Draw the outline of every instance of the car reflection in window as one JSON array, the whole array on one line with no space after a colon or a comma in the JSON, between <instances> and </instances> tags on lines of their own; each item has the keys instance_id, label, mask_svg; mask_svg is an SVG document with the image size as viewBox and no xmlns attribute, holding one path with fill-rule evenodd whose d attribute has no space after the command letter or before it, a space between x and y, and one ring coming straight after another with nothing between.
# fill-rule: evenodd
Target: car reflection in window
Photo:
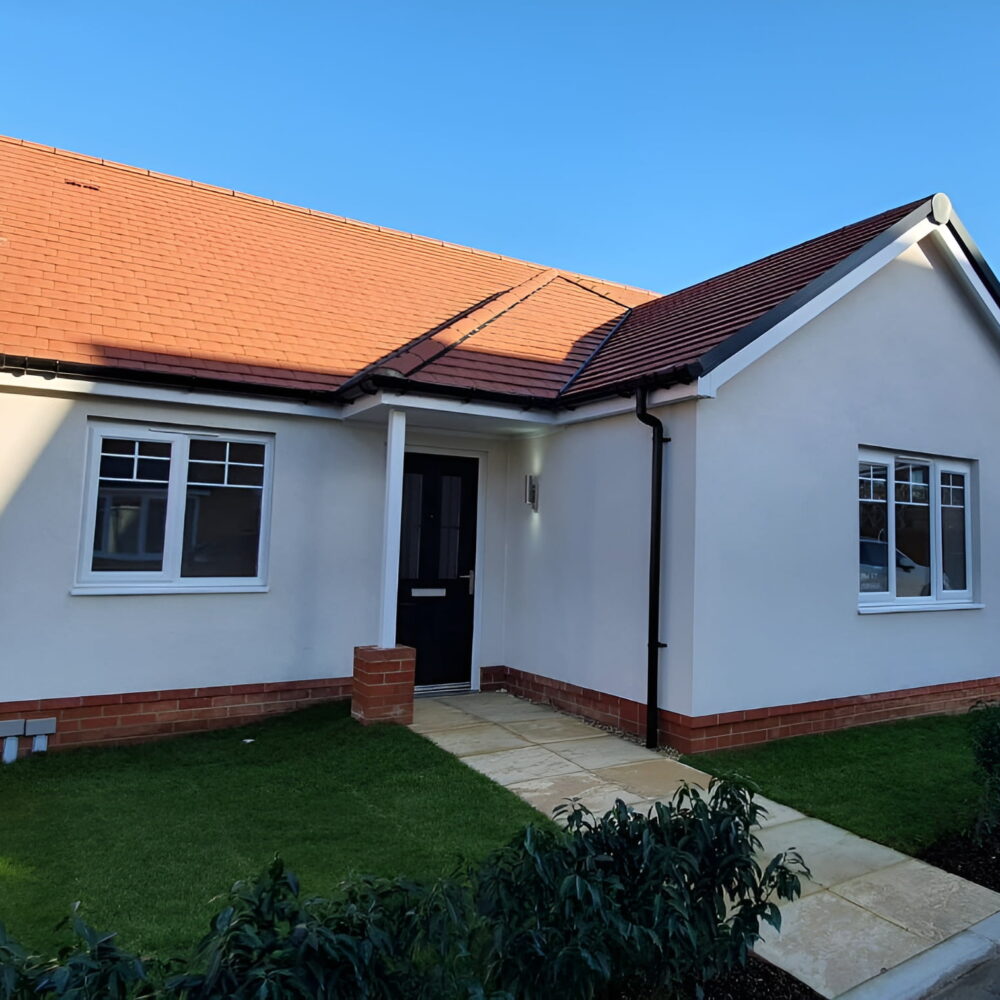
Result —
<instances>
[{"instance_id":1,"label":"car reflection in window","mask_svg":"<svg viewBox=\"0 0 1000 1000\"><path fill-rule=\"evenodd\" d=\"M888 545L885 541L861 538L860 543L860 591L865 592L888 592ZM930 596L930 591L931 571L929 567L917 563L897 548L896 553L896 588L898 597ZM948 589L948 579L944 576L944 587Z\"/></svg>"}]
</instances>

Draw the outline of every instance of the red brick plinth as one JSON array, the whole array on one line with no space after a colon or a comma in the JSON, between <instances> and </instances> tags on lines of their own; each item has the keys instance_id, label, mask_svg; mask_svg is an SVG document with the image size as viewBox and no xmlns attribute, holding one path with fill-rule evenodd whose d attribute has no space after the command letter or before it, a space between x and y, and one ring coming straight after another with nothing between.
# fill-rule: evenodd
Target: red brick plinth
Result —
<instances>
[{"instance_id":1,"label":"red brick plinth","mask_svg":"<svg viewBox=\"0 0 1000 1000\"><path fill-rule=\"evenodd\" d=\"M352 716L361 723L390 722L406 725L412 724L413 714L414 678L416 652L412 647L403 646L384 648L372 646L354 648L354 669L352 693Z\"/></svg>"},{"instance_id":2,"label":"red brick plinth","mask_svg":"<svg viewBox=\"0 0 1000 1000\"><path fill-rule=\"evenodd\" d=\"M211 729L242 725L271 715L282 714L322 702L345 700L350 696L351 678L341 677L195 688L0 702L0 720L32 720L55 717L57 730L49 740L49 750L92 745L121 745ZM21 749L26 752L31 740L21 739Z\"/></svg>"},{"instance_id":3,"label":"red brick plinth","mask_svg":"<svg viewBox=\"0 0 1000 1000\"><path fill-rule=\"evenodd\" d=\"M964 712L980 701L1000 701L1000 676L802 703L763 707L695 717L660 709L658 727L661 741L686 754L764 743L768 741L810 733L819 733L893 720ZM545 704L641 736L645 731L645 706L634 701L506 666L482 667L481 690L504 690L520 697Z\"/></svg>"}]
</instances>

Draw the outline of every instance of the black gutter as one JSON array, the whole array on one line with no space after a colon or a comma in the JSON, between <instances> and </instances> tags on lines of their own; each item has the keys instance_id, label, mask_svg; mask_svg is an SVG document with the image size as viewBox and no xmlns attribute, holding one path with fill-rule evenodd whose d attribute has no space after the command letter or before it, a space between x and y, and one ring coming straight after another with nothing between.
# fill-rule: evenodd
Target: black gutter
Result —
<instances>
[{"instance_id":1,"label":"black gutter","mask_svg":"<svg viewBox=\"0 0 1000 1000\"><path fill-rule=\"evenodd\" d=\"M663 450L669 439L664 437L664 430L662 422L647 412L648 389L642 388L636 393L636 415L639 421L652 428L650 539L648 582L647 676L646 745L653 750L658 746L659 684L659 651L667 645L660 641L661 552L662 532Z\"/></svg>"},{"instance_id":2,"label":"black gutter","mask_svg":"<svg viewBox=\"0 0 1000 1000\"><path fill-rule=\"evenodd\" d=\"M265 397L289 399L301 402L338 403L335 390L298 389L198 376L72 362L0 353L0 372L15 376L36 375L50 379L58 377L93 381L156 386L166 388L220 392L236 396Z\"/></svg>"},{"instance_id":3,"label":"black gutter","mask_svg":"<svg viewBox=\"0 0 1000 1000\"><path fill-rule=\"evenodd\" d=\"M502 403L519 406L523 409L538 409L554 411L563 408L562 401L557 397L541 397L524 394L513 394L471 387L454 386L413 381L403 376L396 376L380 373L370 375L354 388L371 395L376 389L384 389L400 393L457 399L464 402L481 401ZM614 395L613 391L604 395Z\"/></svg>"}]
</instances>

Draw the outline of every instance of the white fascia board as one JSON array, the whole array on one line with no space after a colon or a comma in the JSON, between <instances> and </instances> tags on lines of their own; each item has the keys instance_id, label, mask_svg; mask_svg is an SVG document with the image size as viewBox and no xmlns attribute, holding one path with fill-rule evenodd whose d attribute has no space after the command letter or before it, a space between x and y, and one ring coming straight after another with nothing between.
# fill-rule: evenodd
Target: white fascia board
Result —
<instances>
[{"instance_id":1,"label":"white fascia board","mask_svg":"<svg viewBox=\"0 0 1000 1000\"><path fill-rule=\"evenodd\" d=\"M539 409L534 410L513 404L458 400L449 398L388 391L380 391L358 399L344 409L344 419L357 418L378 407L386 407L391 409L420 410L481 417L549 426L555 422L556 413Z\"/></svg>"},{"instance_id":2,"label":"white fascia board","mask_svg":"<svg viewBox=\"0 0 1000 1000\"><path fill-rule=\"evenodd\" d=\"M620 396L582 405L577 409L559 411L555 416L554 425L559 426L586 422L635 411L634 396L624 397ZM675 385L650 392L647 403L647 409L653 409L712 395L700 379L695 382Z\"/></svg>"},{"instance_id":3,"label":"white fascia board","mask_svg":"<svg viewBox=\"0 0 1000 1000\"><path fill-rule=\"evenodd\" d=\"M838 281L812 298L800 308L699 379L699 383L706 396L714 396L720 387L827 309L916 243L930 234L944 228L924 218L880 251L856 267Z\"/></svg>"},{"instance_id":4,"label":"white fascia board","mask_svg":"<svg viewBox=\"0 0 1000 1000\"><path fill-rule=\"evenodd\" d=\"M635 408L634 397L619 396L583 404L576 408L553 411L529 408L512 404L456 400L445 398L387 391L380 391L360 398L344 409L344 419L358 418L380 408L444 413L473 416L522 425L530 425L540 430L553 429L633 412ZM689 384L681 384L652 391L649 396L648 408L652 409L711 395L700 380Z\"/></svg>"},{"instance_id":5,"label":"white fascia board","mask_svg":"<svg viewBox=\"0 0 1000 1000\"><path fill-rule=\"evenodd\" d=\"M105 398L242 411L262 412L322 419L343 420L345 408L341 405L254 396L247 396L207 391L142 385L120 382L90 381L59 376L49 377L32 374L15 375L3 372L0 378L0 391L25 392L44 395Z\"/></svg>"},{"instance_id":6,"label":"white fascia board","mask_svg":"<svg viewBox=\"0 0 1000 1000\"><path fill-rule=\"evenodd\" d=\"M971 292L988 317L992 320L995 334L1000 334L1000 307L993 296L988 290L974 269L956 237L945 225L936 229L935 236L938 244L945 252L956 273L967 290Z\"/></svg>"}]
</instances>

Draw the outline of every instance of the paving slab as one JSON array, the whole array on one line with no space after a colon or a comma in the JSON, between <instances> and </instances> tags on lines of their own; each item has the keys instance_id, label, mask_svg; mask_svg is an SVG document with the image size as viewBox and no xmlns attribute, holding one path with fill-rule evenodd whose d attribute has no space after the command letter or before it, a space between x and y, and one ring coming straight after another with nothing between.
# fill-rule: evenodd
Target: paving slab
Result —
<instances>
[{"instance_id":1,"label":"paving slab","mask_svg":"<svg viewBox=\"0 0 1000 1000\"><path fill-rule=\"evenodd\" d=\"M542 718L550 718L556 714L550 707L533 704L503 693L457 695L442 698L440 702L485 720L497 722L517 721Z\"/></svg>"},{"instance_id":2,"label":"paving slab","mask_svg":"<svg viewBox=\"0 0 1000 1000\"><path fill-rule=\"evenodd\" d=\"M630 805L637 801L637 796L622 787L602 781L586 770L568 774L515 782L507 786L509 790L528 802L545 815L551 817L556 806L567 805L570 798L577 799L594 814L600 816L612 808L616 800L620 799Z\"/></svg>"},{"instance_id":3,"label":"paving slab","mask_svg":"<svg viewBox=\"0 0 1000 1000\"><path fill-rule=\"evenodd\" d=\"M659 762L663 760L662 756L652 751L612 735L604 735L597 738L580 740L564 741L552 746L553 751L590 770L598 770L616 765L646 761Z\"/></svg>"},{"instance_id":4,"label":"paving slab","mask_svg":"<svg viewBox=\"0 0 1000 1000\"><path fill-rule=\"evenodd\" d=\"M837 884L832 891L876 914L895 923L911 932L934 942L942 941L1000 911L1000 894L913 859Z\"/></svg>"},{"instance_id":5,"label":"paving slab","mask_svg":"<svg viewBox=\"0 0 1000 1000\"><path fill-rule=\"evenodd\" d=\"M811 879L802 879L802 895L806 896L850 879L898 864L908 857L892 849L860 837L820 820L806 818L761 829L757 834L762 846L757 858L765 863L781 851L794 850L799 851L812 874Z\"/></svg>"},{"instance_id":6,"label":"paving slab","mask_svg":"<svg viewBox=\"0 0 1000 1000\"><path fill-rule=\"evenodd\" d=\"M1000 895L766 798L756 797L768 812L756 834L762 843L759 861L766 862L783 850L797 849L813 872L814 881L803 880L803 897L779 904L784 925L779 935L766 925L756 951L826 997L844 1000L923 1000L936 985L950 980L1000 951ZM574 797L600 816L619 798L638 811L647 812L656 801L669 800L683 781L707 791L710 775L541 706L499 692L417 700L413 728L545 813ZM993 995L988 979L971 978L948 1000L982 1000ZM1000 976L996 961L990 973Z\"/></svg>"},{"instance_id":7,"label":"paving slab","mask_svg":"<svg viewBox=\"0 0 1000 1000\"><path fill-rule=\"evenodd\" d=\"M604 780L621 785L645 798L652 799L666 799L671 797L678 787L684 782L697 785L706 790L710 780L707 774L671 759L656 755L656 759L603 768L595 769L595 773Z\"/></svg>"},{"instance_id":8,"label":"paving slab","mask_svg":"<svg viewBox=\"0 0 1000 1000\"><path fill-rule=\"evenodd\" d=\"M799 811L769 799L758 794L754 800L767 810L767 815L760 818L760 824L761 828L771 827L796 820L806 818L804 814Z\"/></svg>"},{"instance_id":9,"label":"paving slab","mask_svg":"<svg viewBox=\"0 0 1000 1000\"><path fill-rule=\"evenodd\" d=\"M762 938L755 949L762 957L784 969L822 995L831 999L897 965L929 947L930 942L828 891L822 891L782 906L782 924L780 934L768 925L762 926Z\"/></svg>"},{"instance_id":10,"label":"paving slab","mask_svg":"<svg viewBox=\"0 0 1000 1000\"><path fill-rule=\"evenodd\" d=\"M542 717L521 721L512 721L505 723L506 727L529 742L544 744L566 741L601 738L607 736L604 731L567 717L554 714L550 717Z\"/></svg>"},{"instance_id":11,"label":"paving slab","mask_svg":"<svg viewBox=\"0 0 1000 1000\"><path fill-rule=\"evenodd\" d=\"M430 731L424 734L442 748L459 757L463 757L473 754L528 747L533 745L508 729L493 723L487 723L477 720L477 724L448 730Z\"/></svg>"},{"instance_id":12,"label":"paving slab","mask_svg":"<svg viewBox=\"0 0 1000 1000\"><path fill-rule=\"evenodd\" d=\"M549 777L581 771L579 766L543 747L533 746L527 748L480 754L461 758L463 762L484 774L501 785L507 785L536 778Z\"/></svg>"},{"instance_id":13,"label":"paving slab","mask_svg":"<svg viewBox=\"0 0 1000 1000\"><path fill-rule=\"evenodd\" d=\"M469 725L481 724L483 720L452 706L447 705L436 699L416 698L414 702L413 711L413 722L410 728L419 733L424 734L437 730L446 730Z\"/></svg>"}]
</instances>

